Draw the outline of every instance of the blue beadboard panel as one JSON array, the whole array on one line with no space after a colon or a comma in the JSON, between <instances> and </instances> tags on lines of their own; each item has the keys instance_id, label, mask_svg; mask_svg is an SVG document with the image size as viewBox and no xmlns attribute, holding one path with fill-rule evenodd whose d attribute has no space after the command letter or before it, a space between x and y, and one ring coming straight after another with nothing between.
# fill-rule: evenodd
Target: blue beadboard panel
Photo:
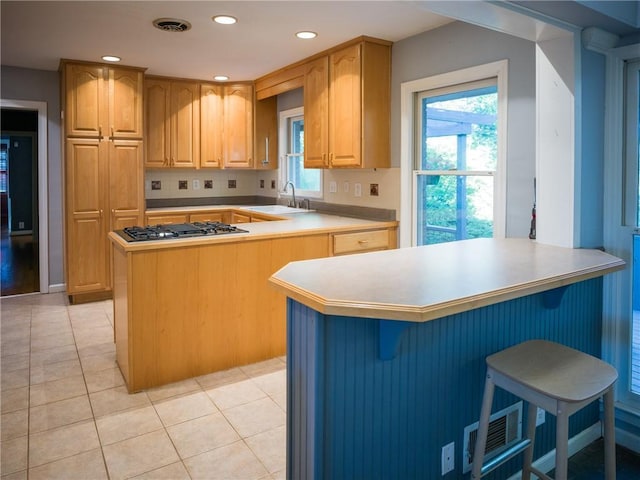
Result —
<instances>
[{"instance_id":1,"label":"blue beadboard panel","mask_svg":"<svg viewBox=\"0 0 640 480\"><path fill-rule=\"evenodd\" d=\"M288 477L292 479L452 479L470 477L462 474L463 429L478 420L484 384L485 356L528 339L539 338L555 341L600 357L602 296L602 282L600 278L572 285L566 290L558 308L544 308L542 294L525 297L424 323L413 324L401 333L396 355L391 360L381 360L379 354L379 320L324 315L288 299L288 432L287 447ZM555 416L547 415L546 423L537 429L535 458L555 448ZM570 436L574 435L599 421L599 406L595 403L570 417ZM453 441L455 445L455 470L441 477L441 447ZM504 479L521 469L519 456L485 478ZM497 388L492 411L499 410L519 400L515 397Z\"/></svg>"}]
</instances>

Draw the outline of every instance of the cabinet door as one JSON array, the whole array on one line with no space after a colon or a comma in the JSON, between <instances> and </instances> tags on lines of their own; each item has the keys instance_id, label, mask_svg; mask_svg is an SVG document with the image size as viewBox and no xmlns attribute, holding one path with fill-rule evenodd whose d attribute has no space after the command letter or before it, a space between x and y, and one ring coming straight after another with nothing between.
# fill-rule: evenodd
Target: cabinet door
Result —
<instances>
[{"instance_id":1,"label":"cabinet door","mask_svg":"<svg viewBox=\"0 0 640 480\"><path fill-rule=\"evenodd\" d=\"M189 219L190 222L223 222L223 212L207 212L205 213L196 213L190 214Z\"/></svg>"},{"instance_id":2,"label":"cabinet door","mask_svg":"<svg viewBox=\"0 0 640 480\"><path fill-rule=\"evenodd\" d=\"M171 132L169 119L171 106L170 97L170 82L163 80L150 79L145 82L145 166L151 168L170 167L170 136Z\"/></svg>"},{"instance_id":3,"label":"cabinet door","mask_svg":"<svg viewBox=\"0 0 640 480\"><path fill-rule=\"evenodd\" d=\"M329 126L329 138L330 164L335 167L361 167L361 143L362 129L361 106L361 45L358 44L341 50L330 55Z\"/></svg>"},{"instance_id":4,"label":"cabinet door","mask_svg":"<svg viewBox=\"0 0 640 480\"><path fill-rule=\"evenodd\" d=\"M109 205L111 218L110 230L119 230L129 226L141 225L144 209L142 141L130 140L115 140L109 143L109 161L108 165L109 173Z\"/></svg>"},{"instance_id":5,"label":"cabinet door","mask_svg":"<svg viewBox=\"0 0 640 480\"><path fill-rule=\"evenodd\" d=\"M187 223L187 214L160 214L158 215L152 214L147 216L146 223L149 225L157 225L176 224Z\"/></svg>"},{"instance_id":6,"label":"cabinet door","mask_svg":"<svg viewBox=\"0 0 640 480\"><path fill-rule=\"evenodd\" d=\"M95 65L75 64L65 64L65 89L66 93L65 120L65 135L98 138L108 133L106 131L108 119L106 95L104 76L104 67Z\"/></svg>"},{"instance_id":7,"label":"cabinet door","mask_svg":"<svg viewBox=\"0 0 640 480\"><path fill-rule=\"evenodd\" d=\"M66 241L67 263L67 292L71 294L109 289L109 281L107 249L108 244L105 214L105 189L101 187L106 174L105 163L107 144L96 139L68 139L66 143L66 214L67 218Z\"/></svg>"},{"instance_id":8,"label":"cabinet door","mask_svg":"<svg viewBox=\"0 0 640 480\"><path fill-rule=\"evenodd\" d=\"M143 71L118 68L109 68L109 130L108 135L113 138L129 138L141 139L143 135Z\"/></svg>"},{"instance_id":9,"label":"cabinet door","mask_svg":"<svg viewBox=\"0 0 640 480\"><path fill-rule=\"evenodd\" d=\"M199 114L199 84L184 82L172 82L171 87L171 166L193 168L199 166Z\"/></svg>"},{"instance_id":10,"label":"cabinet door","mask_svg":"<svg viewBox=\"0 0 640 480\"><path fill-rule=\"evenodd\" d=\"M224 166L228 168L253 168L253 89L251 85L242 84L240 85L225 85L224 90L224 159Z\"/></svg>"},{"instance_id":11,"label":"cabinet door","mask_svg":"<svg viewBox=\"0 0 640 480\"><path fill-rule=\"evenodd\" d=\"M278 169L278 123L277 96L273 96L262 100L256 101L254 106L255 128L254 145L255 157L255 168L261 170Z\"/></svg>"},{"instance_id":12,"label":"cabinet door","mask_svg":"<svg viewBox=\"0 0 640 480\"><path fill-rule=\"evenodd\" d=\"M329 145L328 141L329 75L329 62L328 57L322 57L308 64L304 77L304 159L305 168L322 168L328 166Z\"/></svg>"},{"instance_id":13,"label":"cabinet door","mask_svg":"<svg viewBox=\"0 0 640 480\"><path fill-rule=\"evenodd\" d=\"M212 84L201 84L200 109L200 167L220 167L222 164L223 146L222 148L223 114L223 86Z\"/></svg>"}]
</instances>

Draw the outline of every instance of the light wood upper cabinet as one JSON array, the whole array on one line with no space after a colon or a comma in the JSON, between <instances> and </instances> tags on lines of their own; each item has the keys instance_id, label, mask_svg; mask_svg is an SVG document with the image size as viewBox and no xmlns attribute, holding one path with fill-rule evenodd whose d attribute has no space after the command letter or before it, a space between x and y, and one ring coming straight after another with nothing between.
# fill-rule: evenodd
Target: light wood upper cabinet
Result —
<instances>
[{"instance_id":1,"label":"light wood upper cabinet","mask_svg":"<svg viewBox=\"0 0 640 480\"><path fill-rule=\"evenodd\" d=\"M65 116L65 135L69 136L98 138L103 134L108 122L107 106L104 101L107 87L104 78L104 67L100 65L86 64L64 64L64 74L66 95Z\"/></svg>"},{"instance_id":2,"label":"light wood upper cabinet","mask_svg":"<svg viewBox=\"0 0 640 480\"><path fill-rule=\"evenodd\" d=\"M254 149L255 151L255 163L254 168L257 170L272 170L278 168L278 120L277 99L276 95L262 100L256 100L254 113L255 121Z\"/></svg>"},{"instance_id":3,"label":"light wood upper cabinet","mask_svg":"<svg viewBox=\"0 0 640 480\"><path fill-rule=\"evenodd\" d=\"M223 148L223 86L218 84L201 84L200 111L200 166L218 168L222 166Z\"/></svg>"},{"instance_id":4,"label":"light wood upper cabinet","mask_svg":"<svg viewBox=\"0 0 640 480\"><path fill-rule=\"evenodd\" d=\"M329 166L328 122L329 118L329 58L325 56L309 63L305 69L304 86L304 152L305 156L304 163L306 168L323 168Z\"/></svg>"},{"instance_id":5,"label":"light wood upper cabinet","mask_svg":"<svg viewBox=\"0 0 640 480\"><path fill-rule=\"evenodd\" d=\"M384 168L390 166L390 45L366 40L334 51L309 63L305 71L304 84L305 130L305 168Z\"/></svg>"},{"instance_id":6,"label":"light wood upper cabinet","mask_svg":"<svg viewBox=\"0 0 640 480\"><path fill-rule=\"evenodd\" d=\"M253 86L249 84L224 85L224 140L223 144L224 152L224 168L250 168L254 167L253 158Z\"/></svg>"},{"instance_id":7,"label":"light wood upper cabinet","mask_svg":"<svg viewBox=\"0 0 640 480\"><path fill-rule=\"evenodd\" d=\"M198 83L182 81L173 81L166 79L148 78L145 82L145 140L146 144L145 155L145 166L151 168L178 167L197 168L199 164L200 151L199 140L200 118L200 88Z\"/></svg>"},{"instance_id":8,"label":"light wood upper cabinet","mask_svg":"<svg viewBox=\"0 0 640 480\"><path fill-rule=\"evenodd\" d=\"M109 68L108 72L109 86L109 130L108 135L115 138L124 139L128 138L139 139L143 137L143 72L138 70L131 70L115 68Z\"/></svg>"}]
</instances>

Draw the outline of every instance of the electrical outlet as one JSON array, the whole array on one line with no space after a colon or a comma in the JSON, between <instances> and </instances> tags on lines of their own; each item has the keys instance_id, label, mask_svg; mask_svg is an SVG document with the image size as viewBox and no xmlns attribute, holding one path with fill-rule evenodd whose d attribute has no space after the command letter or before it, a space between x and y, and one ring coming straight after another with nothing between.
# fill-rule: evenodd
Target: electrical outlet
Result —
<instances>
[{"instance_id":1,"label":"electrical outlet","mask_svg":"<svg viewBox=\"0 0 640 480\"><path fill-rule=\"evenodd\" d=\"M233 189L236 188L236 180L234 179L232 180L228 180L228 187L229 189Z\"/></svg>"},{"instance_id":2,"label":"electrical outlet","mask_svg":"<svg viewBox=\"0 0 640 480\"><path fill-rule=\"evenodd\" d=\"M207 189L212 189L213 187L213 180L209 179L204 181L204 188Z\"/></svg>"},{"instance_id":3,"label":"electrical outlet","mask_svg":"<svg viewBox=\"0 0 640 480\"><path fill-rule=\"evenodd\" d=\"M20 229L24 229L25 225L26 224L22 221L18 222L18 228Z\"/></svg>"},{"instance_id":4,"label":"electrical outlet","mask_svg":"<svg viewBox=\"0 0 640 480\"><path fill-rule=\"evenodd\" d=\"M355 183L354 186L354 196L357 197L361 197L362 193L361 184L359 183Z\"/></svg>"},{"instance_id":5,"label":"electrical outlet","mask_svg":"<svg viewBox=\"0 0 640 480\"><path fill-rule=\"evenodd\" d=\"M197 179L193 179L192 182L192 187L195 191L196 190L200 189L200 181Z\"/></svg>"},{"instance_id":6,"label":"electrical outlet","mask_svg":"<svg viewBox=\"0 0 640 480\"><path fill-rule=\"evenodd\" d=\"M152 180L151 183L151 190L161 190L161 181L159 180Z\"/></svg>"},{"instance_id":7,"label":"electrical outlet","mask_svg":"<svg viewBox=\"0 0 640 480\"><path fill-rule=\"evenodd\" d=\"M444 446L442 448L441 464L442 476L454 469L455 447L455 442L451 442L451 443Z\"/></svg>"},{"instance_id":8,"label":"electrical outlet","mask_svg":"<svg viewBox=\"0 0 640 480\"><path fill-rule=\"evenodd\" d=\"M331 181L329 184L329 192L332 193L336 193L337 191L337 184L335 181Z\"/></svg>"},{"instance_id":9,"label":"electrical outlet","mask_svg":"<svg viewBox=\"0 0 640 480\"><path fill-rule=\"evenodd\" d=\"M379 188L378 184L370 184L370 196L378 196L379 194Z\"/></svg>"},{"instance_id":10,"label":"electrical outlet","mask_svg":"<svg viewBox=\"0 0 640 480\"><path fill-rule=\"evenodd\" d=\"M348 193L349 191L349 182L343 182L343 191L344 193Z\"/></svg>"},{"instance_id":11,"label":"electrical outlet","mask_svg":"<svg viewBox=\"0 0 640 480\"><path fill-rule=\"evenodd\" d=\"M536 423L536 427L545 423L546 414L545 410L539 407L537 408Z\"/></svg>"},{"instance_id":12,"label":"electrical outlet","mask_svg":"<svg viewBox=\"0 0 640 480\"><path fill-rule=\"evenodd\" d=\"M187 180L179 180L178 183L178 189L180 190L184 190L188 189L188 184Z\"/></svg>"}]
</instances>

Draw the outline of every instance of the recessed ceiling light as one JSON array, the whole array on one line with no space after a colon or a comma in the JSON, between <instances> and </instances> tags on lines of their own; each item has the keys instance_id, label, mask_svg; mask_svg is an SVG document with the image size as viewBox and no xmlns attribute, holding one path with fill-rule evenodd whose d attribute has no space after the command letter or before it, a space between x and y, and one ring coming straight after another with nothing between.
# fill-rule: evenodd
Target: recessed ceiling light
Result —
<instances>
[{"instance_id":1,"label":"recessed ceiling light","mask_svg":"<svg viewBox=\"0 0 640 480\"><path fill-rule=\"evenodd\" d=\"M218 75L214 76L214 79L218 81L224 81L229 80L229 77L225 75Z\"/></svg>"},{"instance_id":2,"label":"recessed ceiling light","mask_svg":"<svg viewBox=\"0 0 640 480\"><path fill-rule=\"evenodd\" d=\"M121 61L121 58L117 56L109 55L105 55L101 57L102 59L103 60L109 62L117 62Z\"/></svg>"},{"instance_id":3,"label":"recessed ceiling light","mask_svg":"<svg viewBox=\"0 0 640 480\"><path fill-rule=\"evenodd\" d=\"M305 39L312 39L316 37L317 35L317 33L316 32L308 31L299 31L301 32L297 32L296 35L298 38Z\"/></svg>"},{"instance_id":4,"label":"recessed ceiling light","mask_svg":"<svg viewBox=\"0 0 640 480\"><path fill-rule=\"evenodd\" d=\"M213 17L212 17L215 22L220 24L229 25L234 24L238 21L235 17L227 15L218 15Z\"/></svg>"}]
</instances>

